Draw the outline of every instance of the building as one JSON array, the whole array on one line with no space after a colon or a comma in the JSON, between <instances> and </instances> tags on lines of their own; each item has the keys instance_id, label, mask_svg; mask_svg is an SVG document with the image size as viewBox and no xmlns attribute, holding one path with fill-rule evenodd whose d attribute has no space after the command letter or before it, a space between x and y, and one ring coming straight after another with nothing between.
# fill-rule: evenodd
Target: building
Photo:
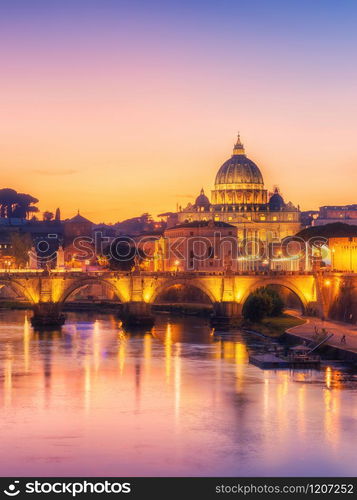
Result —
<instances>
[{"instance_id":1,"label":"building","mask_svg":"<svg viewBox=\"0 0 357 500\"><path fill-rule=\"evenodd\" d=\"M15 266L15 264L12 249L11 235L7 232L0 231L0 269L5 271L10 269L10 268Z\"/></svg>"},{"instance_id":2,"label":"building","mask_svg":"<svg viewBox=\"0 0 357 500\"><path fill-rule=\"evenodd\" d=\"M302 227L309 227L313 225L314 225L314 221L319 217L320 212L317 210L307 210L309 211L305 211L301 212L301 223Z\"/></svg>"},{"instance_id":3,"label":"building","mask_svg":"<svg viewBox=\"0 0 357 500\"><path fill-rule=\"evenodd\" d=\"M258 166L246 156L245 150L239 136L234 147L232 156L218 169L210 200L202 189L194 204L189 204L184 208L180 208L177 213L166 214L169 226L197 221L205 221L212 220L216 222L223 222L237 227L237 235L239 240L254 240L258 239L266 242L279 241L288 236L296 234L301 228L300 210L290 202L286 203L277 188L269 195L264 183L262 174Z\"/></svg>"},{"instance_id":4,"label":"building","mask_svg":"<svg viewBox=\"0 0 357 500\"><path fill-rule=\"evenodd\" d=\"M179 224L173 227L166 229L162 237L158 242L156 253L157 270L172 271L192 271L219 272L231 270L236 270L237 242L237 227L224 222L210 220L205 221L201 220Z\"/></svg>"},{"instance_id":5,"label":"building","mask_svg":"<svg viewBox=\"0 0 357 500\"><path fill-rule=\"evenodd\" d=\"M63 226L65 245L73 242L73 240L79 237L92 237L92 233L94 225L91 221L82 216L78 211L77 215L71 218L64 221Z\"/></svg>"},{"instance_id":6,"label":"building","mask_svg":"<svg viewBox=\"0 0 357 500\"><path fill-rule=\"evenodd\" d=\"M357 236L352 236L348 237L335 237L329 238L329 249L331 253L331 269L338 271L342 271L357 272Z\"/></svg>"},{"instance_id":7,"label":"building","mask_svg":"<svg viewBox=\"0 0 357 500\"><path fill-rule=\"evenodd\" d=\"M305 248L301 244L301 242L296 240L293 238L286 238L284 241L276 243L270 243L268 249L268 258L262 262L262 269L274 271L302 271L306 270L306 259Z\"/></svg>"},{"instance_id":8,"label":"building","mask_svg":"<svg viewBox=\"0 0 357 500\"><path fill-rule=\"evenodd\" d=\"M342 222L346 224L353 225L357 225L357 203L352 205L338 206L326 206L320 207L318 217L313 221L313 225L319 226L338 222Z\"/></svg>"}]
</instances>

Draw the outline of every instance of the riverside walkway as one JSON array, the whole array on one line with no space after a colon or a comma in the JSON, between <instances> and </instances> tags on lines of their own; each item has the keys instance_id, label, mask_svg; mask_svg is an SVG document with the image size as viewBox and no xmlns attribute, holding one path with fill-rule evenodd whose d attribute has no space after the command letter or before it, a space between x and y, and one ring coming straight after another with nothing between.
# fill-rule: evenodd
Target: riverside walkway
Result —
<instances>
[{"instance_id":1,"label":"riverside walkway","mask_svg":"<svg viewBox=\"0 0 357 500\"><path fill-rule=\"evenodd\" d=\"M334 334L332 338L326 342L327 345L352 352L357 353L357 325L342 322L327 320L323 320L313 317L303 317L300 319L306 319L305 323L289 329L287 333L309 340L314 340L316 337L316 328L319 334L321 334L323 328L329 334ZM293 311L286 311L290 314L297 314ZM345 335L345 343L340 341Z\"/></svg>"}]
</instances>

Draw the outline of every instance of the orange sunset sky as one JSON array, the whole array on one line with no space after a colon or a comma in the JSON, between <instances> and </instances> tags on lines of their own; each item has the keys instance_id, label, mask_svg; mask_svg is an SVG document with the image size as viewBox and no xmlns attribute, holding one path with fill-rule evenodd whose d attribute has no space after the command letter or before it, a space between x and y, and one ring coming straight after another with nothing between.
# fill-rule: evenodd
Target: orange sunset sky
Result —
<instances>
[{"instance_id":1,"label":"orange sunset sky","mask_svg":"<svg viewBox=\"0 0 357 500\"><path fill-rule=\"evenodd\" d=\"M202 187L209 193L219 166L230 156L238 129L248 156L260 166L267 189L278 184L285 198L304 209L315 209L321 205L356 203L357 159L356 139L357 111L357 69L354 63L357 39L354 23L357 5L352 2L267 2L258 1L186 2L91 2L34 2L30 10L24 1L1 2L0 13L0 147L1 187L10 187L37 197L41 211L61 208L63 218L73 216L77 210L95 222L115 222L147 212L156 215L193 201Z\"/></svg>"}]
</instances>

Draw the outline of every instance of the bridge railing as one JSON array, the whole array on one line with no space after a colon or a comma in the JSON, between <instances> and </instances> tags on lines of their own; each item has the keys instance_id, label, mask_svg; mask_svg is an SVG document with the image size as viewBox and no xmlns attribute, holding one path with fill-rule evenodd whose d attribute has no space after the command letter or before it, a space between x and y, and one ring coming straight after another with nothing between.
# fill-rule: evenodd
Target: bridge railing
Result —
<instances>
[{"instance_id":1,"label":"bridge railing","mask_svg":"<svg viewBox=\"0 0 357 500\"><path fill-rule=\"evenodd\" d=\"M303 276L320 275L324 276L329 275L343 274L345 276L356 276L357 273L346 271L327 270L317 271L285 271L281 270L269 271L143 271L139 270L128 272L129 271L99 270L90 270L86 271L69 269L70 270L58 270L56 269L47 271L42 269L18 269L4 270L0 269L0 277L9 279L16 276L20 278L31 278L43 276L52 277L74 278L85 277L125 277L131 276L154 277L185 277L189 278L198 277L220 276L224 277L235 276L267 276L271 277L284 276Z\"/></svg>"}]
</instances>

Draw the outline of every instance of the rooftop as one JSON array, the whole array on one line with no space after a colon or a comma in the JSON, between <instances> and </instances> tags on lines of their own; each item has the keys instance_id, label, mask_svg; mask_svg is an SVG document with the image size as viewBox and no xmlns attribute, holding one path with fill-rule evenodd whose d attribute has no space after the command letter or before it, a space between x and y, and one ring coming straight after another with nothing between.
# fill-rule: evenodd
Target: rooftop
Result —
<instances>
[{"instance_id":1,"label":"rooftop","mask_svg":"<svg viewBox=\"0 0 357 500\"><path fill-rule=\"evenodd\" d=\"M200 221L195 221L179 224L175 226L169 228L165 231L169 230L181 228L185 228L216 227L237 229L233 225L220 221L206 220L202 220Z\"/></svg>"}]
</instances>

